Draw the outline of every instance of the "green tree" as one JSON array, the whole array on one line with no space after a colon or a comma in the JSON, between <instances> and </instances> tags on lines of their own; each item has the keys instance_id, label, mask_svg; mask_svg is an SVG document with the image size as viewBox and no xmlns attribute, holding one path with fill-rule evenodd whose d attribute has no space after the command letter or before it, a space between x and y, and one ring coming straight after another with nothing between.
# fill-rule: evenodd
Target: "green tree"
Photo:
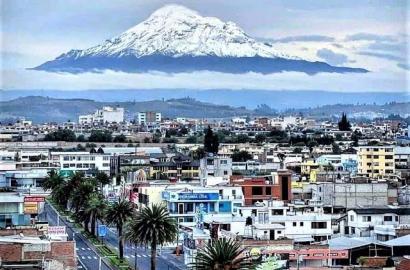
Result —
<instances>
[{"instance_id":1,"label":"green tree","mask_svg":"<svg viewBox=\"0 0 410 270\"><path fill-rule=\"evenodd\" d=\"M217 135L213 133L213 132L210 126L208 126L204 138L204 148L205 152L210 153L214 153L214 154L218 153L219 147L219 139Z\"/></svg>"},{"instance_id":2,"label":"green tree","mask_svg":"<svg viewBox=\"0 0 410 270\"><path fill-rule=\"evenodd\" d=\"M84 210L85 216L89 217L89 219L91 222L91 234L95 236L96 236L95 230L96 228L96 221L99 220L103 220L105 217L105 212L107 208L107 204L100 194L92 193L87 199L85 204L84 206Z\"/></svg>"},{"instance_id":3,"label":"green tree","mask_svg":"<svg viewBox=\"0 0 410 270\"><path fill-rule=\"evenodd\" d=\"M242 151L234 151L234 152L231 157L233 162L244 162L253 158L251 154L245 150L240 150Z\"/></svg>"},{"instance_id":4,"label":"green tree","mask_svg":"<svg viewBox=\"0 0 410 270\"><path fill-rule=\"evenodd\" d=\"M118 236L118 246L120 259L123 259L123 254L124 250L123 245L123 234L124 224L132 217L134 209L131 203L125 199L121 199L120 201L114 203L109 206L105 217L106 221L109 225L113 225L117 228Z\"/></svg>"},{"instance_id":5,"label":"green tree","mask_svg":"<svg viewBox=\"0 0 410 270\"><path fill-rule=\"evenodd\" d=\"M247 257L244 254L244 248L242 248L240 242L231 239L221 238L207 243L203 248L199 249L197 253L195 258L195 262L189 265L190 269L201 270L220 270L247 269L251 269L251 264Z\"/></svg>"},{"instance_id":6,"label":"green tree","mask_svg":"<svg viewBox=\"0 0 410 270\"><path fill-rule=\"evenodd\" d=\"M194 144L197 143L197 137L195 136L190 136L186 139L186 143L190 144Z\"/></svg>"},{"instance_id":7,"label":"green tree","mask_svg":"<svg viewBox=\"0 0 410 270\"><path fill-rule=\"evenodd\" d=\"M76 137L75 133L71 130L67 129L59 129L59 130L46 134L44 140L47 141L64 141L71 142L76 141Z\"/></svg>"},{"instance_id":8,"label":"green tree","mask_svg":"<svg viewBox=\"0 0 410 270\"><path fill-rule=\"evenodd\" d=\"M263 134L257 134L255 137L255 142L257 143L261 143L265 142L266 138L267 137Z\"/></svg>"},{"instance_id":9,"label":"green tree","mask_svg":"<svg viewBox=\"0 0 410 270\"><path fill-rule=\"evenodd\" d=\"M332 150L333 154L340 154L341 152L341 150L338 144L334 143L332 145Z\"/></svg>"},{"instance_id":10,"label":"green tree","mask_svg":"<svg viewBox=\"0 0 410 270\"><path fill-rule=\"evenodd\" d=\"M125 135L121 134L116 136L115 135L113 142L120 143L125 143L127 140Z\"/></svg>"},{"instance_id":11,"label":"green tree","mask_svg":"<svg viewBox=\"0 0 410 270\"><path fill-rule=\"evenodd\" d=\"M349 131L351 130L351 126L348 120L347 121L347 117L345 113L342 113L342 117L340 121L338 122L338 126L340 131Z\"/></svg>"},{"instance_id":12,"label":"green tree","mask_svg":"<svg viewBox=\"0 0 410 270\"><path fill-rule=\"evenodd\" d=\"M103 130L92 130L88 140L90 141L88 142L112 142L112 134L110 131L106 130L102 131Z\"/></svg>"},{"instance_id":13,"label":"green tree","mask_svg":"<svg viewBox=\"0 0 410 270\"><path fill-rule=\"evenodd\" d=\"M156 265L157 245L162 245L174 241L178 232L175 220L170 216L165 205L153 204L152 206L143 208L141 211L136 213L135 217L128 222L124 233L124 238L133 243L151 247L151 270L156 270Z\"/></svg>"}]
</instances>

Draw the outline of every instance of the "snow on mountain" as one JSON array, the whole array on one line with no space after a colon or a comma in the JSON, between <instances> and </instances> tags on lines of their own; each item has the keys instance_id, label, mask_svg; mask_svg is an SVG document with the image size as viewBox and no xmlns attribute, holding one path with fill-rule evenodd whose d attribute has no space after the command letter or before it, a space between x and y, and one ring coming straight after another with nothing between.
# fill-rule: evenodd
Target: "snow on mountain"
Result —
<instances>
[{"instance_id":1,"label":"snow on mountain","mask_svg":"<svg viewBox=\"0 0 410 270\"><path fill-rule=\"evenodd\" d=\"M33 69L53 71L82 72L87 70L104 69L111 69L132 72L143 72L151 70L158 70L168 72L179 72L199 70L211 70L236 73L253 71L265 73L274 72L280 72L285 70L302 71L308 73L327 72L357 72L357 69L333 67L321 62L310 62L278 52L267 43L259 42L249 36L233 22L224 22L214 17L204 17L194 11L179 5L167 5L153 12L147 19L117 36L101 44L85 50L72 50L58 57L54 60L45 63ZM315 66L311 68L309 63Z\"/></svg>"}]
</instances>

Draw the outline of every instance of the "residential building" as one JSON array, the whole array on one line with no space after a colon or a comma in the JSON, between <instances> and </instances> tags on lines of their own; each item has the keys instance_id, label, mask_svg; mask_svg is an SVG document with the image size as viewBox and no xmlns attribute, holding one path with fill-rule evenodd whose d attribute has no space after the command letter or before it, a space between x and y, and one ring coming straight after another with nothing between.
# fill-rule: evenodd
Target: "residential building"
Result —
<instances>
[{"instance_id":1,"label":"residential building","mask_svg":"<svg viewBox=\"0 0 410 270\"><path fill-rule=\"evenodd\" d=\"M372 178L380 178L385 176L389 174L395 174L394 146L360 146L357 153L358 157L358 173Z\"/></svg>"},{"instance_id":2,"label":"residential building","mask_svg":"<svg viewBox=\"0 0 410 270\"><path fill-rule=\"evenodd\" d=\"M147 112L139 112L137 116L137 123L140 125L148 125L157 124L161 122L162 118L162 114L159 112L145 111Z\"/></svg>"},{"instance_id":3,"label":"residential building","mask_svg":"<svg viewBox=\"0 0 410 270\"><path fill-rule=\"evenodd\" d=\"M117 107L113 108L113 107L106 106L101 109L96 110L93 114L84 115L80 115L78 120L81 125L87 124L100 123L120 123L124 122L124 108Z\"/></svg>"}]
</instances>

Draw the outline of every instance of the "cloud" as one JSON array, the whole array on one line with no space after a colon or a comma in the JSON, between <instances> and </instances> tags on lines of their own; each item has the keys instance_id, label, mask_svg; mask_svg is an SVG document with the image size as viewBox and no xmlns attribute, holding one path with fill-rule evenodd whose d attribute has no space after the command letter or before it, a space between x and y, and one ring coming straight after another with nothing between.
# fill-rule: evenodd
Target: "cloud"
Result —
<instances>
[{"instance_id":1,"label":"cloud","mask_svg":"<svg viewBox=\"0 0 410 270\"><path fill-rule=\"evenodd\" d=\"M345 40L348 41L363 41L361 40L368 41L396 41L396 39L394 36L390 35L382 35L370 33L358 33L350 35L349 35L345 37Z\"/></svg>"},{"instance_id":2,"label":"cloud","mask_svg":"<svg viewBox=\"0 0 410 270\"><path fill-rule=\"evenodd\" d=\"M398 67L403 69L406 70L410 70L410 65L407 63L397 63L397 65Z\"/></svg>"},{"instance_id":3,"label":"cloud","mask_svg":"<svg viewBox=\"0 0 410 270\"><path fill-rule=\"evenodd\" d=\"M358 53L359 55L370 56L384 59L392 61L405 61L405 58L401 56L393 55L393 54L378 52L366 51L362 51Z\"/></svg>"},{"instance_id":4,"label":"cloud","mask_svg":"<svg viewBox=\"0 0 410 270\"><path fill-rule=\"evenodd\" d=\"M287 72L265 75L253 73L239 74L227 74L209 71L176 74L172 75L160 72L139 74L132 74L120 72L108 71L102 73L66 74L61 74L19 69L21 70L4 70L3 77L3 90L24 89L74 90L93 89L127 89L131 88L152 89L186 88L191 89L246 89L285 90L321 90L350 92L355 91L406 91L407 83L404 69L394 73L378 72L342 74L330 73L320 73L314 76L310 76L300 72Z\"/></svg>"},{"instance_id":5,"label":"cloud","mask_svg":"<svg viewBox=\"0 0 410 270\"><path fill-rule=\"evenodd\" d=\"M321 35L301 35L299 36L291 36L278 39L265 39L266 41L282 43L297 42L333 42L335 39L333 37Z\"/></svg>"},{"instance_id":6,"label":"cloud","mask_svg":"<svg viewBox=\"0 0 410 270\"><path fill-rule=\"evenodd\" d=\"M336 53L331 50L325 48L318 50L317 53L316 53L319 58L323 59L328 63L332 65L340 65L348 62L348 58L346 55L338 53Z\"/></svg>"}]
</instances>

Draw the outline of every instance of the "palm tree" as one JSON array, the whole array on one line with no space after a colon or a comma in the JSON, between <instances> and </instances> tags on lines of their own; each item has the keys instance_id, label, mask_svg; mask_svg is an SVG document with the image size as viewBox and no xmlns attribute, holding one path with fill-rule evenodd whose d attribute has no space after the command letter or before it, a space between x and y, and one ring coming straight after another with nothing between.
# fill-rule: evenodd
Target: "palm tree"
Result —
<instances>
[{"instance_id":1,"label":"palm tree","mask_svg":"<svg viewBox=\"0 0 410 270\"><path fill-rule=\"evenodd\" d=\"M244 251L239 242L235 240L229 240L222 238L213 241L205 245L203 248L199 249L195 258L195 262L189 265L191 269L200 270L220 270L243 269L251 269L251 264L247 257L243 255Z\"/></svg>"},{"instance_id":2,"label":"palm tree","mask_svg":"<svg viewBox=\"0 0 410 270\"><path fill-rule=\"evenodd\" d=\"M74 209L74 213L78 213L82 207L86 204L92 194L96 194L95 191L95 181L92 179L82 179L84 180L80 183L78 185L75 189L71 189L70 192L71 194L69 195L71 200L71 209Z\"/></svg>"},{"instance_id":3,"label":"palm tree","mask_svg":"<svg viewBox=\"0 0 410 270\"><path fill-rule=\"evenodd\" d=\"M120 259L123 259L123 241L122 237L124 224L132 217L134 209L131 203L124 199L122 199L114 203L108 207L105 218L108 224L116 226L118 233L118 247L119 251Z\"/></svg>"},{"instance_id":4,"label":"palm tree","mask_svg":"<svg viewBox=\"0 0 410 270\"><path fill-rule=\"evenodd\" d=\"M84 208L84 212L85 216L88 216L90 221L91 221L91 234L95 236L96 236L95 232L96 222L98 220L103 220L105 216L105 212L107 208L107 205L105 201L101 196L102 195L94 193L89 196Z\"/></svg>"},{"instance_id":5,"label":"palm tree","mask_svg":"<svg viewBox=\"0 0 410 270\"><path fill-rule=\"evenodd\" d=\"M161 204L153 204L152 206L143 208L140 212L137 212L134 218L133 218L127 223L124 235L124 239L125 239L135 244L139 244L151 247L151 270L156 270L156 257L157 245L162 245L174 241L178 232L175 220L169 216L169 213L165 205Z\"/></svg>"}]
</instances>

